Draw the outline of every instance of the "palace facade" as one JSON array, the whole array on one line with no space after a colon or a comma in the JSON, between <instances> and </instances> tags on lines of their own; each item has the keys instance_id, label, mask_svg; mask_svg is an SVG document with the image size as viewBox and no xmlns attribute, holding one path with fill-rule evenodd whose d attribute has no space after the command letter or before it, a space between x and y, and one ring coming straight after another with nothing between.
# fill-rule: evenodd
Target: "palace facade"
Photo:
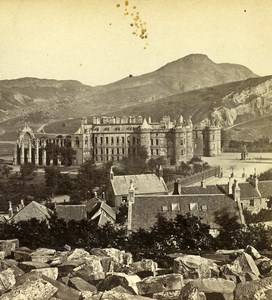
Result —
<instances>
[{"instance_id":1,"label":"palace facade","mask_svg":"<svg viewBox=\"0 0 272 300\"><path fill-rule=\"evenodd\" d=\"M117 161L121 160L125 157L137 157L143 147L147 150L148 157L153 158L164 157L170 165L178 164L182 161L187 161L195 155L200 156L216 156L221 154L221 127L213 120L206 120L194 126L191 119L184 120L181 115L176 121L171 121L169 116L164 116L160 122L152 122L151 118L135 117L103 117L93 117L89 124L86 117L82 119L80 128L73 134L66 135L60 134L35 133L26 125L19 133L14 152L14 164L22 164L27 162L31 162L39 165L62 164L59 160L52 161L48 156L46 149L48 144L52 143L60 146L70 147L77 151L72 163L77 165L89 159L93 159L96 163L105 163L111 161Z\"/></svg>"}]
</instances>

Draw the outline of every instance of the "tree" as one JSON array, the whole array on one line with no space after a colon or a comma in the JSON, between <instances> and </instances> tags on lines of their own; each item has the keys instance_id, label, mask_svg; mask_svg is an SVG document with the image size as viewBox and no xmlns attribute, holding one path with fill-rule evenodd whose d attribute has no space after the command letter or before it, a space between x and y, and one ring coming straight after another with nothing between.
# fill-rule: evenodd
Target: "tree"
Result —
<instances>
[{"instance_id":1,"label":"tree","mask_svg":"<svg viewBox=\"0 0 272 300\"><path fill-rule=\"evenodd\" d=\"M55 194L58 188L59 183L61 175L60 169L58 167L54 166L49 166L51 167L47 167L44 169L45 173L44 176L46 185L49 189L51 193L51 194Z\"/></svg>"},{"instance_id":2,"label":"tree","mask_svg":"<svg viewBox=\"0 0 272 300\"><path fill-rule=\"evenodd\" d=\"M261 173L258 178L260 181L271 180L272 180L272 169L270 169L266 171Z\"/></svg>"},{"instance_id":3,"label":"tree","mask_svg":"<svg viewBox=\"0 0 272 300\"><path fill-rule=\"evenodd\" d=\"M32 180L35 176L36 175L37 167L32 163L27 163L20 166L20 170L18 176L18 177L22 184L23 194L23 198L26 199L27 193L27 182Z\"/></svg>"},{"instance_id":4,"label":"tree","mask_svg":"<svg viewBox=\"0 0 272 300\"><path fill-rule=\"evenodd\" d=\"M124 225L126 223L128 215L128 205L125 203L120 206L116 215L116 223L122 225Z\"/></svg>"}]
</instances>

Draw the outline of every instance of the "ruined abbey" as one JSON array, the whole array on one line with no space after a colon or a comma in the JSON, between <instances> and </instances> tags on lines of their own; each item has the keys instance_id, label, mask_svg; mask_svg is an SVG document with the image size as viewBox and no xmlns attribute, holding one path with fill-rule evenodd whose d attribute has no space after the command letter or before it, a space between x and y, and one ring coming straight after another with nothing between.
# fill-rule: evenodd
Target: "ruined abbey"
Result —
<instances>
[{"instance_id":1,"label":"ruined abbey","mask_svg":"<svg viewBox=\"0 0 272 300\"><path fill-rule=\"evenodd\" d=\"M151 118L135 117L93 117L91 122L89 123L86 117L82 119L80 127L75 133L67 135L61 134L35 133L26 125L19 133L14 152L14 164L23 164L27 162L31 162L37 165L61 164L62 162L58 159L52 159L48 154L48 144L56 144L60 147L69 147L74 149L76 153L71 164L78 165L87 160L92 159L98 163L102 163L121 160L125 157L137 157L138 153L143 146L146 150L149 158L165 157L170 165L174 165L183 161L187 161L195 155L200 156L216 156L221 154L221 127L213 120L206 120L194 126L191 119L184 120L181 115L176 121L171 121L169 116L164 116L160 122L152 122Z\"/></svg>"}]
</instances>

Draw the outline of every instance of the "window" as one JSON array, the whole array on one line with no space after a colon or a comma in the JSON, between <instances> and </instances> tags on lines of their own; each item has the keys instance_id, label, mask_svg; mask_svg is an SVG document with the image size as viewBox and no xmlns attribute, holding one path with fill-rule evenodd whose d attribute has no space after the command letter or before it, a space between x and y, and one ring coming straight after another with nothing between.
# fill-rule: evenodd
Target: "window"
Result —
<instances>
[{"instance_id":1,"label":"window","mask_svg":"<svg viewBox=\"0 0 272 300\"><path fill-rule=\"evenodd\" d=\"M181 155L184 155L184 150L182 148L181 153Z\"/></svg>"},{"instance_id":2,"label":"window","mask_svg":"<svg viewBox=\"0 0 272 300\"><path fill-rule=\"evenodd\" d=\"M179 203L172 203L171 206L171 210L174 211L179 211L180 210L180 206Z\"/></svg>"},{"instance_id":3,"label":"window","mask_svg":"<svg viewBox=\"0 0 272 300\"><path fill-rule=\"evenodd\" d=\"M133 144L137 143L136 142L136 138L134 136L133 138Z\"/></svg>"},{"instance_id":4,"label":"window","mask_svg":"<svg viewBox=\"0 0 272 300\"><path fill-rule=\"evenodd\" d=\"M117 137L116 140L117 144L119 144L119 137Z\"/></svg>"},{"instance_id":5,"label":"window","mask_svg":"<svg viewBox=\"0 0 272 300\"><path fill-rule=\"evenodd\" d=\"M95 144L97 144L97 137L95 137L94 142L95 140Z\"/></svg>"},{"instance_id":6,"label":"window","mask_svg":"<svg viewBox=\"0 0 272 300\"><path fill-rule=\"evenodd\" d=\"M155 154L153 153L153 149L151 149L151 155Z\"/></svg>"},{"instance_id":7,"label":"window","mask_svg":"<svg viewBox=\"0 0 272 300\"><path fill-rule=\"evenodd\" d=\"M107 138L106 136L106 142L108 145L109 140L108 136Z\"/></svg>"},{"instance_id":8,"label":"window","mask_svg":"<svg viewBox=\"0 0 272 300\"><path fill-rule=\"evenodd\" d=\"M190 203L189 206L190 211L194 211L198 210L198 203Z\"/></svg>"},{"instance_id":9,"label":"window","mask_svg":"<svg viewBox=\"0 0 272 300\"><path fill-rule=\"evenodd\" d=\"M111 140L111 144L114 144L114 138L112 136Z\"/></svg>"},{"instance_id":10,"label":"window","mask_svg":"<svg viewBox=\"0 0 272 300\"><path fill-rule=\"evenodd\" d=\"M165 205L161 207L161 210L164 211L168 211L169 210L167 205Z\"/></svg>"},{"instance_id":11,"label":"window","mask_svg":"<svg viewBox=\"0 0 272 300\"><path fill-rule=\"evenodd\" d=\"M253 206L254 208L254 199L251 199L250 202L250 206Z\"/></svg>"},{"instance_id":12,"label":"window","mask_svg":"<svg viewBox=\"0 0 272 300\"><path fill-rule=\"evenodd\" d=\"M159 141L160 140L156 139L156 145L159 145Z\"/></svg>"},{"instance_id":13,"label":"window","mask_svg":"<svg viewBox=\"0 0 272 300\"><path fill-rule=\"evenodd\" d=\"M151 145L153 145L153 139L151 139Z\"/></svg>"},{"instance_id":14,"label":"window","mask_svg":"<svg viewBox=\"0 0 272 300\"><path fill-rule=\"evenodd\" d=\"M125 154L125 150L126 149L122 148L122 154Z\"/></svg>"},{"instance_id":15,"label":"window","mask_svg":"<svg viewBox=\"0 0 272 300\"><path fill-rule=\"evenodd\" d=\"M119 148L117 148L117 154L119 154Z\"/></svg>"},{"instance_id":16,"label":"window","mask_svg":"<svg viewBox=\"0 0 272 300\"><path fill-rule=\"evenodd\" d=\"M122 142L124 145L125 141L125 138L123 136L122 138Z\"/></svg>"},{"instance_id":17,"label":"window","mask_svg":"<svg viewBox=\"0 0 272 300\"><path fill-rule=\"evenodd\" d=\"M207 205L202 205L201 208L202 211L207 211Z\"/></svg>"},{"instance_id":18,"label":"window","mask_svg":"<svg viewBox=\"0 0 272 300\"><path fill-rule=\"evenodd\" d=\"M109 149L107 147L106 152L106 154L109 154Z\"/></svg>"},{"instance_id":19,"label":"window","mask_svg":"<svg viewBox=\"0 0 272 300\"><path fill-rule=\"evenodd\" d=\"M100 137L100 142L102 145L103 141L103 137Z\"/></svg>"},{"instance_id":20,"label":"window","mask_svg":"<svg viewBox=\"0 0 272 300\"><path fill-rule=\"evenodd\" d=\"M184 142L183 144L183 140L181 140L181 144L180 142L181 146L183 146Z\"/></svg>"},{"instance_id":21,"label":"window","mask_svg":"<svg viewBox=\"0 0 272 300\"><path fill-rule=\"evenodd\" d=\"M156 149L156 155L159 155L159 151L160 150Z\"/></svg>"},{"instance_id":22,"label":"window","mask_svg":"<svg viewBox=\"0 0 272 300\"><path fill-rule=\"evenodd\" d=\"M122 196L122 203L127 203L127 196Z\"/></svg>"}]
</instances>

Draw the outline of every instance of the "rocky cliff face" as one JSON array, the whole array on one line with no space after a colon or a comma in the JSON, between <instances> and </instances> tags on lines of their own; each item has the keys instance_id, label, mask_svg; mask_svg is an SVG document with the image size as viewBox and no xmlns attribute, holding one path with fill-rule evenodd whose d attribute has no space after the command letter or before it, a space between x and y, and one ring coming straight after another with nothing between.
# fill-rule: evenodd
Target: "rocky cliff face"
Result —
<instances>
[{"instance_id":1,"label":"rocky cliff face","mask_svg":"<svg viewBox=\"0 0 272 300\"><path fill-rule=\"evenodd\" d=\"M232 92L224 97L223 98L220 107L215 109L215 113L218 118L223 126L231 126L237 123L245 121L250 118L255 118L262 117L266 115L271 115L272 111L272 79L269 79L264 82L256 86L250 87L238 92Z\"/></svg>"}]
</instances>

